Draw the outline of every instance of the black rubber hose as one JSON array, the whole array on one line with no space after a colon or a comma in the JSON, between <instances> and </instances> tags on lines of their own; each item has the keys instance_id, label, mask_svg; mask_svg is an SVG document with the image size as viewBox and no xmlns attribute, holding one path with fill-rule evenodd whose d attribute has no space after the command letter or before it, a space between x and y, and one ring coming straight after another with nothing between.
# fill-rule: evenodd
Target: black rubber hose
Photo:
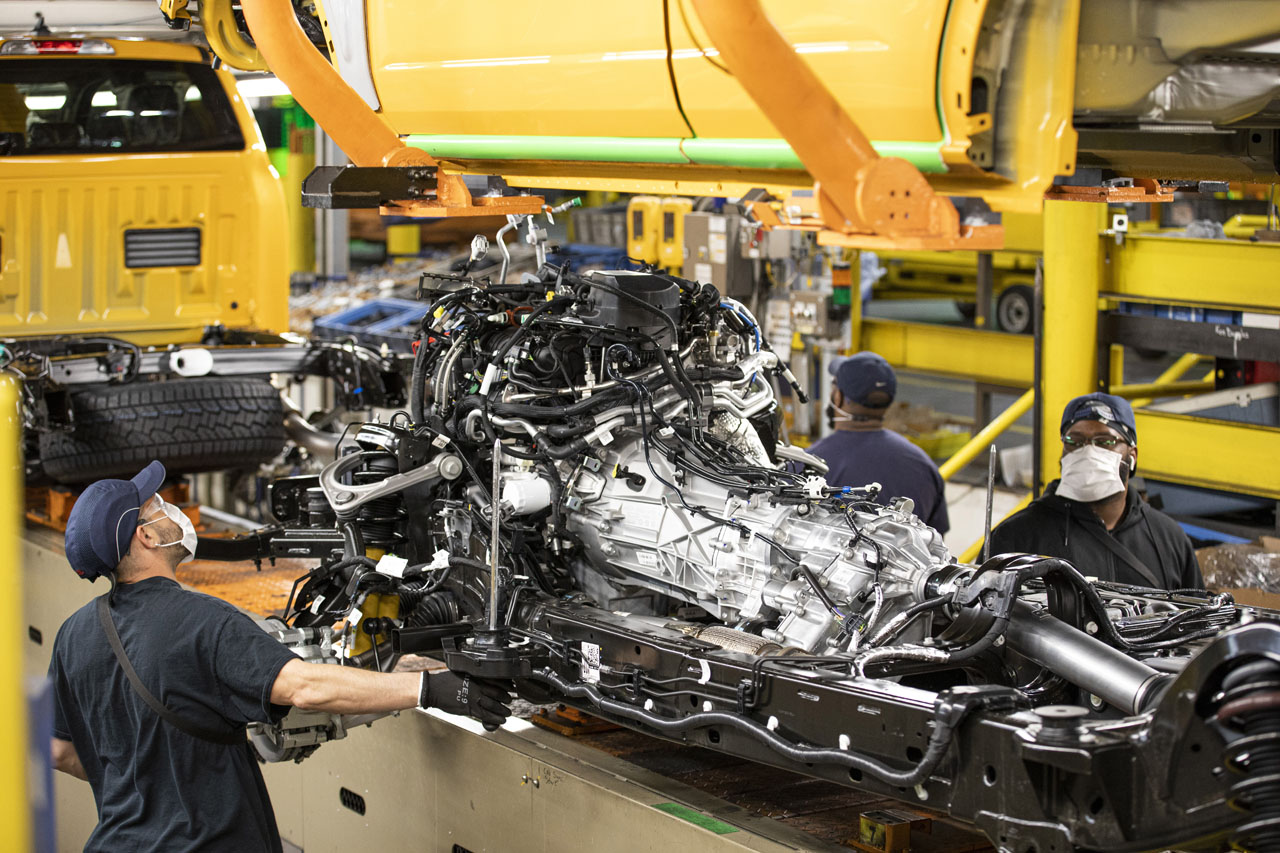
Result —
<instances>
[{"instance_id":1,"label":"black rubber hose","mask_svg":"<svg viewBox=\"0 0 1280 853\"><path fill-rule=\"evenodd\" d=\"M926 780L936 768L950 746L954 732L954 725L937 719L923 757L915 767L906 771L897 771L879 761L844 750L797 746L771 730L747 717L720 711L702 712L675 719L664 718L632 705L607 698L596 688L583 684L571 684L548 668L533 673L533 679L544 681L566 696L585 698L602 711L631 720L665 733L672 733L715 725L729 726L738 729L782 755L796 762L839 765L859 770L893 786L912 787Z\"/></svg>"},{"instance_id":2,"label":"black rubber hose","mask_svg":"<svg viewBox=\"0 0 1280 853\"><path fill-rule=\"evenodd\" d=\"M424 390L426 366L426 354L428 347L425 341L420 340L414 359L411 377L410 398L410 413L414 426L421 426L425 420L425 409Z\"/></svg>"},{"instance_id":3,"label":"black rubber hose","mask_svg":"<svg viewBox=\"0 0 1280 853\"><path fill-rule=\"evenodd\" d=\"M631 393L628 388L616 386L568 405L562 406L541 406L532 404L495 402L490 405L491 410L496 414L505 416L562 421L566 418L582 415L592 411L624 402L624 398Z\"/></svg>"}]
</instances>

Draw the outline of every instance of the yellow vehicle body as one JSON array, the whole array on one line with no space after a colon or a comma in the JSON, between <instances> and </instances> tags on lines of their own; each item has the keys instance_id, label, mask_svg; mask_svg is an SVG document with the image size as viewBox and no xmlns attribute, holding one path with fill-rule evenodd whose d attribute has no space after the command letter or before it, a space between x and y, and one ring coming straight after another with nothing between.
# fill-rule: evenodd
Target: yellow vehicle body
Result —
<instances>
[{"instance_id":1,"label":"yellow vehicle body","mask_svg":"<svg viewBox=\"0 0 1280 853\"><path fill-rule=\"evenodd\" d=\"M0 337L40 337L62 335L111 335L144 345L198 341L208 325L279 331L287 329L288 264L285 198L252 114L237 92L230 72L208 70L208 54L190 45L103 39L115 52L106 56L0 54L0 110L6 123L0 130L21 136L23 129L14 124L25 117L28 137L41 112L29 106L38 95L28 95L25 105L9 73L18 62L61 63L69 78L78 79L87 62L159 61L195 65L216 76L244 142L233 149L149 152L73 149L47 154L30 151L0 157ZM171 234L195 241L196 254L172 264L145 258L149 244L162 246ZM128 90L122 90L119 113L128 113Z\"/></svg>"},{"instance_id":2,"label":"yellow vehicle body","mask_svg":"<svg viewBox=\"0 0 1280 853\"><path fill-rule=\"evenodd\" d=\"M851 3L846 0L760 0L770 26L814 74L785 70L802 103L821 89L824 109L861 133L881 156L907 160L939 194L982 197L996 212L1039 212L1046 191L1060 175L1094 187L1105 170L1132 178L1274 180L1280 139L1263 107L1280 89L1259 63L1280 60L1280 4L1265 0L909 0L897 3ZM276 55L274 71L321 105L340 87L348 91L320 122L336 135L348 117L361 166L414 158L394 152L396 135L438 160L446 173L499 175L511 186L623 191L637 194L739 196L759 187L780 198L811 191L816 180L793 148L849 153L826 116L810 121L795 109L780 132L768 112L730 72L708 34L697 0L609 3L569 0L533 5L507 0L460 4L437 0L371 0L315 4L330 60L347 85L317 71L311 54L276 27L295 11L283 0L245 0L246 19L257 17ZM365 104L378 114L371 123L352 113ZM1180 77L1207 81L1209 98ZM830 157L821 170L831 187ZM215 10L230 0L209 0Z\"/></svg>"},{"instance_id":3,"label":"yellow vehicle body","mask_svg":"<svg viewBox=\"0 0 1280 853\"><path fill-rule=\"evenodd\" d=\"M607 4L570 0L535 9L513 0L483 3L487 20L520 22L504 29L474 26L476 5L408 0L366 2L362 28L344 29L324 18L338 69L349 81L366 74L379 111L391 127L455 171L502 175L511 185L691 195L739 195L756 186L781 194L814 183L795 153L733 77L725 71L689 0L661 3ZM998 209L1036 209L1052 175L1074 169L1075 138L1070 121L1077 1L1036 0L1018 20L1025 71L1044 83L1026 88L1006 114L1023 132L1003 144L1009 164L998 173L993 171L990 115L971 115L971 83L987 1L917 0L894 4L850 3L841 0L764 0L767 14L883 155L905 158L952 194L982 194ZM346 44L367 42L367 61L354 69Z\"/></svg>"}]
</instances>

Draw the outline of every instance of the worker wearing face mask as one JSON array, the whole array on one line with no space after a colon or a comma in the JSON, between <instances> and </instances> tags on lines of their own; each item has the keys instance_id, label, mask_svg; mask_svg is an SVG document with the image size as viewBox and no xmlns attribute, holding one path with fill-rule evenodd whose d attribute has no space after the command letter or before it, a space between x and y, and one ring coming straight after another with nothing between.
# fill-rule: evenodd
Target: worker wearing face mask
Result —
<instances>
[{"instance_id":1,"label":"worker wearing face mask","mask_svg":"<svg viewBox=\"0 0 1280 853\"><path fill-rule=\"evenodd\" d=\"M1042 496L992 530L991 553L1025 552L1065 558L1086 575L1104 580L1164 589L1205 588L1191 542L1176 522L1143 501L1129 482L1137 464L1136 427L1132 408L1124 399L1098 392L1073 399L1064 409L1060 430L1062 442L1061 478L1049 484Z\"/></svg>"},{"instance_id":2,"label":"worker wearing face mask","mask_svg":"<svg viewBox=\"0 0 1280 853\"><path fill-rule=\"evenodd\" d=\"M875 482L882 486L877 500L884 505L893 497L908 497L914 502L914 514L943 535L950 529L943 483L937 467L925 452L902 436L884 427L884 417L896 394L896 374L884 358L872 352L860 352L849 357L833 360L829 368L834 380L827 412L833 431L807 449L828 464L827 482L833 486L859 487Z\"/></svg>"},{"instance_id":3,"label":"worker wearing face mask","mask_svg":"<svg viewBox=\"0 0 1280 853\"><path fill-rule=\"evenodd\" d=\"M68 617L56 636L49 673L53 686L53 767L91 783L100 818L84 849L88 851L222 851L280 853L282 844L256 755L246 736L246 723L278 723L292 706L302 710L342 714L372 714L429 707L499 725L507 715L508 687L442 671L385 673L304 661L229 603L179 586L174 569L193 558L198 545L195 529L183 513L156 494L166 475L161 463L153 462L131 480L103 479L85 488L69 516L65 540L67 561L82 579L109 578L112 590Z\"/></svg>"}]
</instances>

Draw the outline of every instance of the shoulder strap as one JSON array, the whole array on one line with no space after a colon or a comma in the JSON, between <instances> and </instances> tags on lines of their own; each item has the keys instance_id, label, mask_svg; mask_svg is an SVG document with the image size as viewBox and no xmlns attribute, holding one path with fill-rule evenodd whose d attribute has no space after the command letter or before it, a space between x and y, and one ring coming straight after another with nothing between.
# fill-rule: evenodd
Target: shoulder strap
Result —
<instances>
[{"instance_id":1,"label":"shoulder strap","mask_svg":"<svg viewBox=\"0 0 1280 853\"><path fill-rule=\"evenodd\" d=\"M1152 588L1162 589L1166 587L1151 569L1147 566L1129 549L1106 531L1099 532L1096 526L1092 524L1079 525L1120 558L1123 562L1136 571L1149 583Z\"/></svg>"},{"instance_id":2,"label":"shoulder strap","mask_svg":"<svg viewBox=\"0 0 1280 853\"><path fill-rule=\"evenodd\" d=\"M96 607L99 619L114 654L135 692L162 720L187 734L202 740L223 745L245 744L245 732L243 728L228 732L211 731L189 721L169 709L145 687L126 654L110 613L106 594L98 598Z\"/></svg>"}]
</instances>

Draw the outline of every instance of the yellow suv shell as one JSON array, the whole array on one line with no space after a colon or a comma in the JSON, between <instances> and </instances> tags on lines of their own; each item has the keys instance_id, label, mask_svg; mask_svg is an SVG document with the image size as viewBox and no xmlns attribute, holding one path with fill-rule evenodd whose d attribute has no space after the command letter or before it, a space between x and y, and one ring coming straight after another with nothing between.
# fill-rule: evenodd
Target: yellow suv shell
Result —
<instances>
[{"instance_id":1,"label":"yellow suv shell","mask_svg":"<svg viewBox=\"0 0 1280 853\"><path fill-rule=\"evenodd\" d=\"M282 331L287 327L288 276L285 197L254 119L227 71L209 69L208 53L189 45L118 39L100 39L115 51L110 55L16 54L0 49L0 89L0 137L29 134L34 111L14 80L18 62L61 63L71 76L90 62L146 61L190 64L217 78L244 143L231 149L113 152L109 148L48 153L22 151L0 157L0 337L110 334L142 344L180 343L197 340L207 325ZM162 246L173 236L199 247L181 263L139 266L151 246Z\"/></svg>"}]
</instances>

